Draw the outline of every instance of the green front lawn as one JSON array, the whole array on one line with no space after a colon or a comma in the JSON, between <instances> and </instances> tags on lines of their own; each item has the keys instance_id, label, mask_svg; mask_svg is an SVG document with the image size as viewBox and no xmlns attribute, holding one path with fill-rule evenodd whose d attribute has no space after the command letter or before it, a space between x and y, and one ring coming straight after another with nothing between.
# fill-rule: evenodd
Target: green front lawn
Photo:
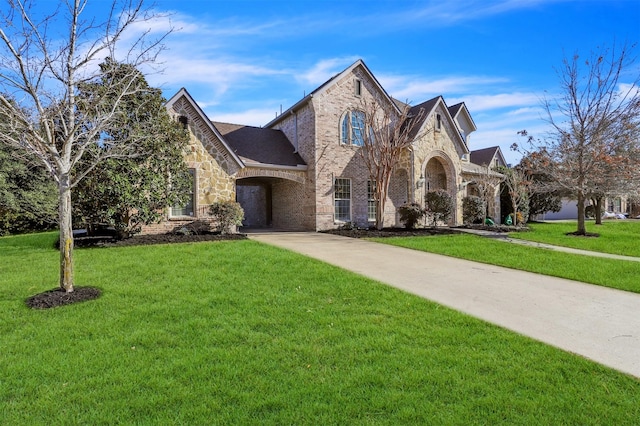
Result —
<instances>
[{"instance_id":1,"label":"green front lawn","mask_svg":"<svg viewBox=\"0 0 640 426\"><path fill-rule=\"evenodd\" d=\"M511 233L510 237L521 239L556 245L574 248L628 256L640 257L640 220L603 220L603 225L595 225L595 221L586 221L587 232L600 234L600 237L581 237L566 235L571 232L575 232L577 227L576 222L550 222L529 224L532 232Z\"/></svg>"},{"instance_id":2,"label":"green front lawn","mask_svg":"<svg viewBox=\"0 0 640 426\"><path fill-rule=\"evenodd\" d=\"M528 247L478 236L465 234L454 234L439 236L384 238L371 239L378 242L480 262L548 275L629 291L640 293L640 262L626 261L570 254L541 248ZM537 231L526 234L533 234Z\"/></svg>"},{"instance_id":3,"label":"green front lawn","mask_svg":"<svg viewBox=\"0 0 640 426\"><path fill-rule=\"evenodd\" d=\"M640 416L640 381L596 364L357 275L287 251L247 241L76 250L77 285L98 286L104 293L98 300L42 311L29 310L23 302L28 296L52 288L57 278L58 253L50 248L56 235L43 234L0 238L0 334L2 338L0 362L0 424L15 425L88 424L388 424L635 424Z\"/></svg>"}]
</instances>

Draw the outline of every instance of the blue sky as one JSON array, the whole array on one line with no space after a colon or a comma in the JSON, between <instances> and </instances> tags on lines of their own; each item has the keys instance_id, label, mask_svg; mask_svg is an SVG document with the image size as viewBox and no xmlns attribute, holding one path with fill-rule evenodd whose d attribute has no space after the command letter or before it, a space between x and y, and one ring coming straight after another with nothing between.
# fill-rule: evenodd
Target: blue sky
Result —
<instances>
[{"instance_id":1,"label":"blue sky","mask_svg":"<svg viewBox=\"0 0 640 426\"><path fill-rule=\"evenodd\" d=\"M285 109L361 57L391 96L416 104L441 94L450 106L464 100L479 130L471 136L470 150L500 145L508 161L515 164L520 157L508 147L518 140L517 131L526 128L532 135L542 135L547 128L540 105L542 97L552 98L558 94L558 77L555 70L565 56L571 57L576 51L584 55L601 45L640 41L640 0L460 0L456 1L408 0L399 1L331 0L156 0L156 10L170 13L170 22L178 30L166 39L167 50L161 54L163 72L149 75L149 82L162 88L167 99L184 86L213 120L260 126L269 122L281 108ZM152 32L167 28L166 19L153 23Z\"/></svg>"}]
</instances>

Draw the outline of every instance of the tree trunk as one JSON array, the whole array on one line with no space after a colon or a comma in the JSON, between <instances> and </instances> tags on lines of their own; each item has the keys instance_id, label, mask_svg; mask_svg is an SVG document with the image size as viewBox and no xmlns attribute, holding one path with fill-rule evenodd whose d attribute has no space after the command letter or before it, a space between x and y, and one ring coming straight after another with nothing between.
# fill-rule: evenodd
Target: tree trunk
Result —
<instances>
[{"instance_id":1,"label":"tree trunk","mask_svg":"<svg viewBox=\"0 0 640 426\"><path fill-rule=\"evenodd\" d=\"M60 288L68 292L74 291L73 278L73 252L74 244L73 237L72 216L71 189L69 185L69 176L66 175L61 178L59 186L59 216L60 238L60 245L59 249L60 253Z\"/></svg>"},{"instance_id":2,"label":"tree trunk","mask_svg":"<svg viewBox=\"0 0 640 426\"><path fill-rule=\"evenodd\" d=\"M594 206L595 224L598 225L602 225L602 205L603 197L596 197L595 200Z\"/></svg>"},{"instance_id":3,"label":"tree trunk","mask_svg":"<svg viewBox=\"0 0 640 426\"><path fill-rule=\"evenodd\" d=\"M383 200L376 200L376 229L378 230L382 230L384 225L384 204Z\"/></svg>"},{"instance_id":4,"label":"tree trunk","mask_svg":"<svg viewBox=\"0 0 640 426\"><path fill-rule=\"evenodd\" d=\"M583 193L579 191L578 195L577 205L578 213L577 228L576 235L586 235L585 216L585 197Z\"/></svg>"}]
</instances>

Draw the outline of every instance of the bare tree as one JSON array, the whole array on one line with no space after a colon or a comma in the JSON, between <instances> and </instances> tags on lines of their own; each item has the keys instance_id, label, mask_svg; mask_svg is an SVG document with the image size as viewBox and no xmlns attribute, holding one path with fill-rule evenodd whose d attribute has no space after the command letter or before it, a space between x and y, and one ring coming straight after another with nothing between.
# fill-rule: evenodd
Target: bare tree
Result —
<instances>
[{"instance_id":1,"label":"bare tree","mask_svg":"<svg viewBox=\"0 0 640 426\"><path fill-rule=\"evenodd\" d=\"M624 45L619 48L603 48L592 53L585 60L576 54L570 59L565 59L559 73L562 97L553 100L545 99L543 105L547 114L547 119L553 129L552 136L544 141L538 141L530 155L538 172L550 177L551 189L566 191L577 198L578 218L576 234L586 235L585 218L585 200L598 193L624 192L628 185L637 185L637 175L640 164L639 160L640 104L640 75L631 52L635 46Z\"/></svg>"},{"instance_id":2,"label":"bare tree","mask_svg":"<svg viewBox=\"0 0 640 426\"><path fill-rule=\"evenodd\" d=\"M512 168L502 166L497 168L497 171L504 175L503 183L508 193L513 213L513 224L515 227L518 223L517 214L524 207L528 210L528 205L527 207L530 179L530 175L527 175L525 171L518 167ZM528 212L524 212L523 215L523 219L528 217Z\"/></svg>"},{"instance_id":3,"label":"bare tree","mask_svg":"<svg viewBox=\"0 0 640 426\"><path fill-rule=\"evenodd\" d=\"M367 101L364 97L361 104L363 112L363 122L362 146L360 153L369 172L370 177L374 183L374 195L376 207L376 229L382 229L384 225L384 212L390 181L395 168L400 161L402 156L410 147L414 139L413 134L414 129L421 124L424 114L424 110L413 111L408 104L402 104L399 111L377 99Z\"/></svg>"},{"instance_id":4,"label":"bare tree","mask_svg":"<svg viewBox=\"0 0 640 426\"><path fill-rule=\"evenodd\" d=\"M487 217L487 211L495 206L495 198L499 187L504 178L502 174L492 169L489 165L484 164L478 166L478 170L474 174L473 181L469 183L474 185L479 197L485 202L485 209L482 220L485 225Z\"/></svg>"},{"instance_id":5,"label":"bare tree","mask_svg":"<svg viewBox=\"0 0 640 426\"><path fill-rule=\"evenodd\" d=\"M59 3L55 11L44 15L38 12L28 0L10 0L0 10L2 22L0 33L0 116L0 142L16 147L31 161L38 161L43 164L57 185L59 201L60 253L60 287L69 292L74 290L72 212L72 190L85 175L107 158L124 158L142 154L137 150L136 134L129 138L115 140L104 136L103 130L115 127L124 118L118 105L123 98L136 92L137 66L155 61L167 33L156 39L149 39L150 30L140 34L122 50L115 50L121 47L129 29L157 17L143 8L143 0L112 1L105 20L98 24L94 17L84 18L84 12L89 0L66 0ZM109 95L79 100L80 87L97 80L113 70L97 67L105 58L116 58L121 62L133 65L131 72L109 88ZM64 35L54 32L54 22L64 27ZM97 145L103 149L91 149Z\"/></svg>"}]
</instances>

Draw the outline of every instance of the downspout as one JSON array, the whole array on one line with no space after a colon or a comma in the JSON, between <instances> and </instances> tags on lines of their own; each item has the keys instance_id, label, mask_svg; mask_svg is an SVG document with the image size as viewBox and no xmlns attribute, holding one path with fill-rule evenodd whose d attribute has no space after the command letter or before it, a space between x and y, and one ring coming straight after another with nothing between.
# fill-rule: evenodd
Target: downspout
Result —
<instances>
[{"instance_id":1,"label":"downspout","mask_svg":"<svg viewBox=\"0 0 640 426\"><path fill-rule=\"evenodd\" d=\"M297 113L293 110L292 109L291 113L294 117L294 133L295 131L294 140L294 154L299 152L298 151L298 126Z\"/></svg>"},{"instance_id":2,"label":"downspout","mask_svg":"<svg viewBox=\"0 0 640 426\"><path fill-rule=\"evenodd\" d=\"M411 174L410 185L411 183L410 192L410 199L406 202L411 203L415 202L416 185L415 176L415 153L413 149L410 150L411 154Z\"/></svg>"}]
</instances>

